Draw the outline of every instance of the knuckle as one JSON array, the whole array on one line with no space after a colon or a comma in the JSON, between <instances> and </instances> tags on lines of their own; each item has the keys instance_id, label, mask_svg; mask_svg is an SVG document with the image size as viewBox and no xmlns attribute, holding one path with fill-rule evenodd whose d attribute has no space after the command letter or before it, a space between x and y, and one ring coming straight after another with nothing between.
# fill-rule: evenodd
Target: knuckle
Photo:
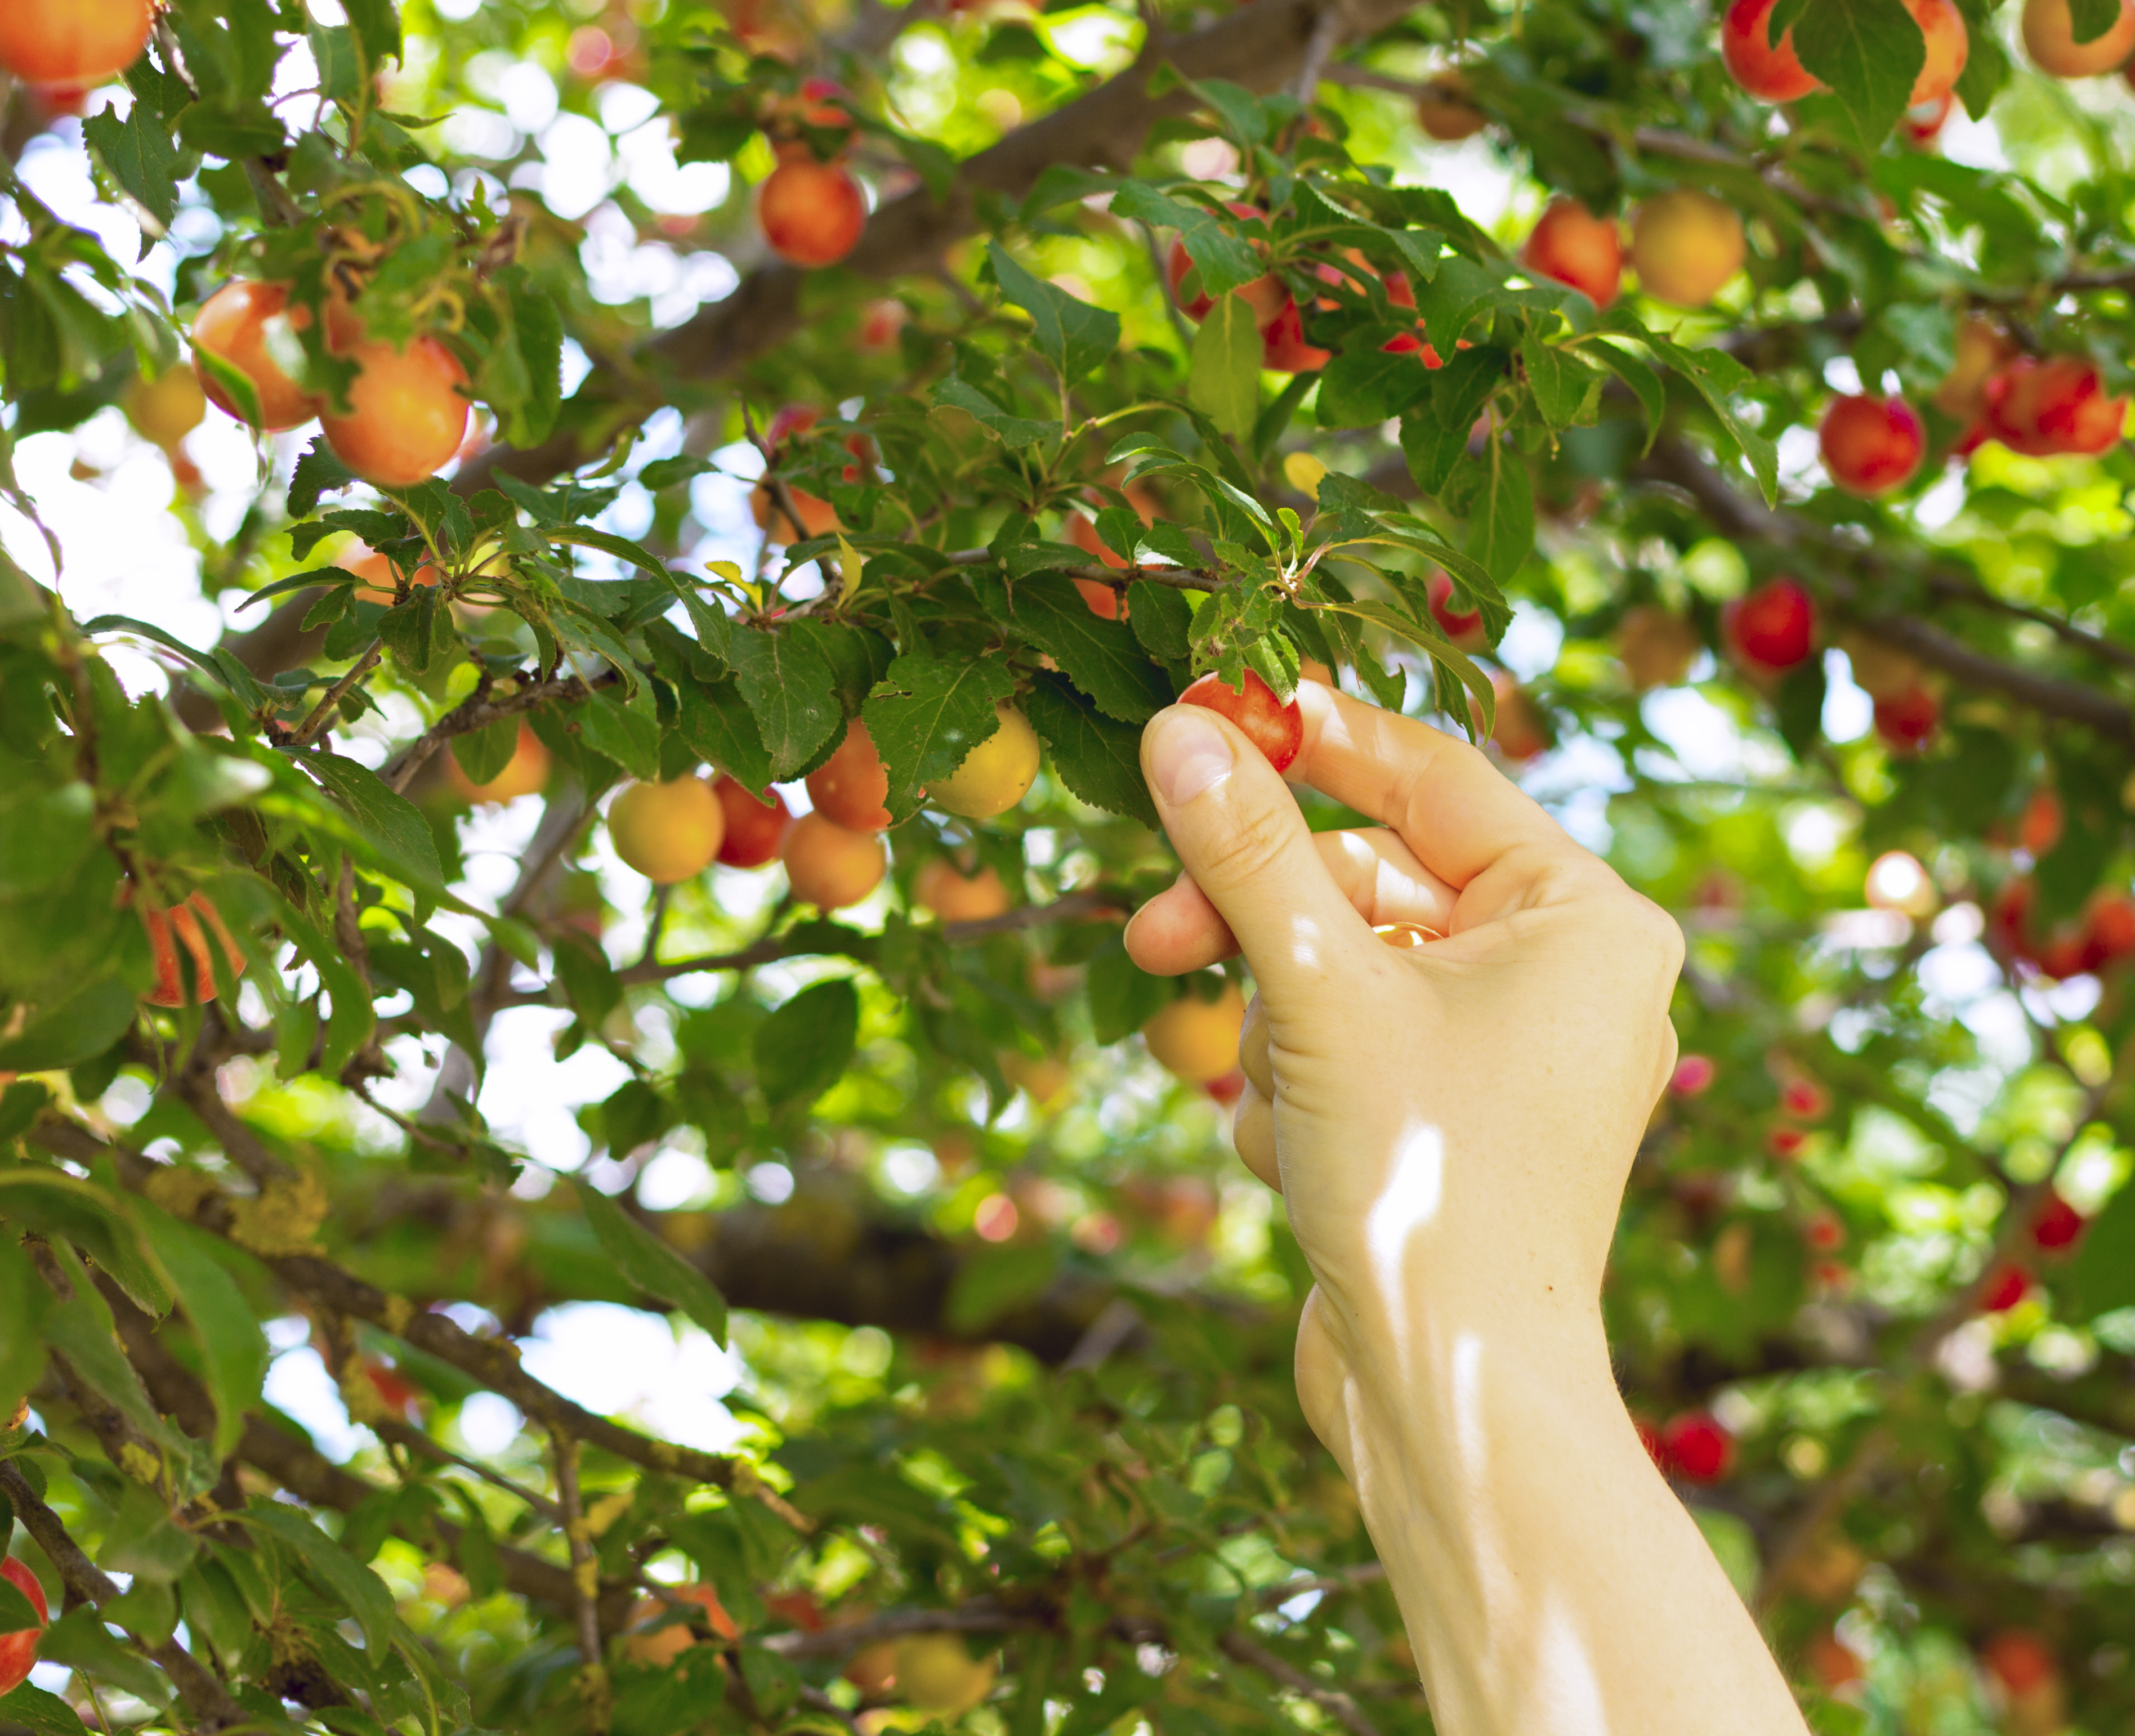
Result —
<instances>
[{"instance_id":1,"label":"knuckle","mask_svg":"<svg viewBox=\"0 0 2135 1736\"><path fill-rule=\"evenodd\" d=\"M1237 886L1249 883L1275 865L1290 846L1292 818L1271 808L1263 807L1230 815L1230 824L1208 842L1203 853L1203 868L1196 874L1206 885L1211 879L1221 885Z\"/></svg>"}]
</instances>

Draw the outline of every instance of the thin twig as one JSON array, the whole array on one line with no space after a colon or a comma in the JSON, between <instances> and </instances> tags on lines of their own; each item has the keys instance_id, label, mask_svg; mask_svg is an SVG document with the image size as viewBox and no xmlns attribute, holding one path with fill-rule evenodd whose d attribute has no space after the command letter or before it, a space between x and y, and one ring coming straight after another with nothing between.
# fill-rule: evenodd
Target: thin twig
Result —
<instances>
[{"instance_id":1,"label":"thin twig","mask_svg":"<svg viewBox=\"0 0 2135 1736\"><path fill-rule=\"evenodd\" d=\"M1218 1637L1218 1647L1232 1659L1259 1671L1329 1713L1353 1736L1380 1736L1379 1731L1348 1694L1322 1684L1247 1637L1243 1632L1232 1627Z\"/></svg>"},{"instance_id":2,"label":"thin twig","mask_svg":"<svg viewBox=\"0 0 2135 1736\"><path fill-rule=\"evenodd\" d=\"M598 1609L598 1566L583 1514L578 1476L579 1443L561 1429L551 1429L552 1458L576 1594L574 1613L577 1640L583 1660L581 1693L587 1709L588 1724L596 1736L606 1736L612 1710L607 1673L603 1664Z\"/></svg>"},{"instance_id":3,"label":"thin twig","mask_svg":"<svg viewBox=\"0 0 2135 1736\"><path fill-rule=\"evenodd\" d=\"M382 650L382 641L375 641L354 665L331 687L291 737L288 746L300 748L308 744L346 694L379 663Z\"/></svg>"}]
</instances>

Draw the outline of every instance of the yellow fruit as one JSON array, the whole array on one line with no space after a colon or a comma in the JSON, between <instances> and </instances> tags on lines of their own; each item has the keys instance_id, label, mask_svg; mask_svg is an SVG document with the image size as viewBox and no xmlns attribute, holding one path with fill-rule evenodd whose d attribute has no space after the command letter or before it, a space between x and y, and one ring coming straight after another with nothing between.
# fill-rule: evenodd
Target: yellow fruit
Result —
<instances>
[{"instance_id":1,"label":"yellow fruit","mask_svg":"<svg viewBox=\"0 0 2135 1736\"><path fill-rule=\"evenodd\" d=\"M1034 781L1040 762L1039 742L1024 716L1014 708L1002 703L995 707L1000 726L995 733L976 746L950 776L931 786L927 794L934 805L946 811L969 819L989 819L1016 806Z\"/></svg>"},{"instance_id":2,"label":"yellow fruit","mask_svg":"<svg viewBox=\"0 0 2135 1736\"><path fill-rule=\"evenodd\" d=\"M200 425L205 416L206 399L196 374L189 367L181 366L171 369L152 381L137 378L127 393L124 409L128 418L143 438L167 450Z\"/></svg>"},{"instance_id":3,"label":"yellow fruit","mask_svg":"<svg viewBox=\"0 0 2135 1736\"><path fill-rule=\"evenodd\" d=\"M961 1639L949 1633L913 1635L899 1642L897 1650L895 1679L903 1696L916 1709L943 1718L958 1716L978 1705L991 1690L997 1671L993 1659L973 1660Z\"/></svg>"},{"instance_id":4,"label":"yellow fruit","mask_svg":"<svg viewBox=\"0 0 2135 1736\"><path fill-rule=\"evenodd\" d=\"M1703 307L1741 268L1747 250L1742 224L1735 210L1717 198L1694 190L1678 188L1649 199L1639 207L1633 221L1632 260L1645 293L1660 302L1682 307Z\"/></svg>"},{"instance_id":5,"label":"yellow fruit","mask_svg":"<svg viewBox=\"0 0 2135 1736\"><path fill-rule=\"evenodd\" d=\"M879 834L847 830L815 812L800 818L788 832L781 852L794 898L829 912L860 902L879 886L887 868L887 854Z\"/></svg>"},{"instance_id":6,"label":"yellow fruit","mask_svg":"<svg viewBox=\"0 0 2135 1736\"><path fill-rule=\"evenodd\" d=\"M1244 998L1235 984L1227 983L1218 999L1206 1003L1191 991L1172 1002L1145 1023L1141 1031L1151 1057L1175 1076L1190 1084L1204 1085L1231 1071L1238 1063L1238 1041L1245 1010Z\"/></svg>"},{"instance_id":7,"label":"yellow fruit","mask_svg":"<svg viewBox=\"0 0 2135 1736\"><path fill-rule=\"evenodd\" d=\"M986 919L1003 914L1010 907L1009 892L991 866L982 867L967 877L946 858L933 858L920 868L914 880L914 898L920 906L944 921L964 921Z\"/></svg>"},{"instance_id":8,"label":"yellow fruit","mask_svg":"<svg viewBox=\"0 0 2135 1736\"><path fill-rule=\"evenodd\" d=\"M618 857L656 884L671 884L695 877L709 865L724 839L724 811L708 782L691 776L666 783L634 783L615 800L608 812L608 832Z\"/></svg>"}]
</instances>

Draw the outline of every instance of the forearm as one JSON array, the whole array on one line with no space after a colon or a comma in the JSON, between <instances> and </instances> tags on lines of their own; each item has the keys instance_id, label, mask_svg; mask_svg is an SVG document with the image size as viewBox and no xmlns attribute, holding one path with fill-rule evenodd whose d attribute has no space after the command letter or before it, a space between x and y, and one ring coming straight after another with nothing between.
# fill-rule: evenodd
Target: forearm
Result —
<instances>
[{"instance_id":1,"label":"forearm","mask_svg":"<svg viewBox=\"0 0 2135 1736\"><path fill-rule=\"evenodd\" d=\"M1805 1726L1751 1619L1692 1521L1648 1458L1615 1388L1598 1324L1469 1330L1434 1336L1421 1319L1402 1345L1358 1354L1341 1401L1348 1427L1340 1452L1402 1610L1438 1728L1450 1736L1594 1736L1632 1730L1644 1736L1801 1736Z\"/></svg>"}]
</instances>

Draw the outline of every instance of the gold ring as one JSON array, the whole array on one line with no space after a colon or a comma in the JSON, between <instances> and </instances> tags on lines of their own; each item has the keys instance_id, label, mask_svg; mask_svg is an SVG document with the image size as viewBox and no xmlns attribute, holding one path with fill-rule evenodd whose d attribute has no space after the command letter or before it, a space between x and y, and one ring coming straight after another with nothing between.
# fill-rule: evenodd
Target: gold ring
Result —
<instances>
[{"instance_id":1,"label":"gold ring","mask_svg":"<svg viewBox=\"0 0 2135 1736\"><path fill-rule=\"evenodd\" d=\"M1446 938L1441 932L1422 924L1403 921L1375 926L1373 931L1386 945L1399 949L1413 949L1431 941Z\"/></svg>"}]
</instances>

